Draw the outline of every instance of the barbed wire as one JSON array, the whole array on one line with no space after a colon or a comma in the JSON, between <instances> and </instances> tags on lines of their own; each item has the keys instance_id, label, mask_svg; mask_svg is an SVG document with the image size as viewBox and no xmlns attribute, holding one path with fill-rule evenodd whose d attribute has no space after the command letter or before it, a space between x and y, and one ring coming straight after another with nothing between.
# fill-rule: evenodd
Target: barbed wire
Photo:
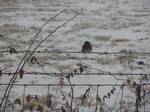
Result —
<instances>
[{"instance_id":1,"label":"barbed wire","mask_svg":"<svg viewBox=\"0 0 150 112\"><path fill-rule=\"evenodd\" d=\"M97 72L93 72L89 73L85 73L79 74L81 73L74 74L74 76L90 76L94 75L92 76L103 75L114 75L123 76L132 75L130 76L134 75L137 76L150 75L150 73L117 73L105 72L107 73L103 72L105 73ZM52 73L47 72L43 73L44 72L24 72L24 74L31 75L41 75L56 76L61 76L70 74L70 72L63 73L59 73L51 72ZM14 75L15 72L3 72L0 74L9 75Z\"/></svg>"},{"instance_id":2,"label":"barbed wire","mask_svg":"<svg viewBox=\"0 0 150 112\"><path fill-rule=\"evenodd\" d=\"M79 86L79 87L83 87L86 86L87 87L87 86L104 86L105 87L105 86L108 86L109 87L109 86L118 86L118 87L121 87L121 86L129 86L128 84L72 84L72 86ZM40 86L70 86L70 84L12 84L13 86L39 86L40 87ZM0 83L0 86L12 85L7 83ZM150 83L143 83L143 84L138 83L136 85L141 85L142 86L142 85L150 85ZM130 85L130 86L132 86Z\"/></svg>"},{"instance_id":3,"label":"barbed wire","mask_svg":"<svg viewBox=\"0 0 150 112\"><path fill-rule=\"evenodd\" d=\"M33 55L42 43L46 41L51 35L61 28L67 24L79 15L79 13L76 13L76 14L67 20L63 23L57 27L51 32L42 40L38 43L38 44L33 50L24 62L23 61L26 57L28 53L26 52L26 53L22 59L21 60L16 70L16 72L20 71L20 70L24 72L23 68L27 62ZM11 85L8 85L5 91L2 101L1 102L1 106L3 103L5 99L5 101L4 105L7 105L7 101L11 90L12 88L13 83L14 83L17 78L18 74L15 73L11 79L10 78L9 84ZM34 40L30 42L32 43L30 44L28 49L27 51L30 51L30 49L34 43L34 42L36 39L39 33L40 31L41 33L40 29L38 33L37 32L33 39ZM10 52L11 50L10 54L15 52L17 51L13 48L10 48ZM48 22L46 22L44 26L43 24L41 28L45 26ZM65 8L63 12L62 10L60 13L62 12L62 14L65 10ZM4 112L5 112L5 108L4 107Z\"/></svg>"},{"instance_id":4,"label":"barbed wire","mask_svg":"<svg viewBox=\"0 0 150 112\"><path fill-rule=\"evenodd\" d=\"M135 54L146 55L150 55L150 52L127 52L129 51L125 52L102 52L96 51L98 52L94 51L96 52L87 52L86 54L95 54L105 55L109 54L107 55L112 54L112 55L115 54ZM64 54L84 54L86 53L84 53L80 51L62 51L56 50L46 51L42 51L38 50L34 53L49 53L47 54L51 53ZM32 52L34 51L20 50L15 50L14 54L15 53L21 53ZM1 50L0 53L10 53L10 50Z\"/></svg>"}]
</instances>

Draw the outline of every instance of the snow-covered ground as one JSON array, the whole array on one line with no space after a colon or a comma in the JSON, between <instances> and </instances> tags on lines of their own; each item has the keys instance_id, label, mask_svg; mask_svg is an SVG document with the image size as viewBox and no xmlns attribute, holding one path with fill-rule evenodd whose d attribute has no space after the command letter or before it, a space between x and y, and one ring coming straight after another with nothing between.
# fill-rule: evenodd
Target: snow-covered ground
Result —
<instances>
[{"instance_id":1,"label":"snow-covered ground","mask_svg":"<svg viewBox=\"0 0 150 112\"><path fill-rule=\"evenodd\" d=\"M113 52L132 51L132 54L113 54L109 55L89 54L69 54L45 53L35 54L38 60L44 68L45 72L50 72L58 73L71 72L79 66L76 65L80 63L88 67L83 73L101 72L98 70L114 73L150 73L150 60L149 55L139 54L134 54L134 52L149 52L150 48L150 0L0 0L0 50L8 50L8 47L12 47L18 50L27 50L31 39L32 39L40 27L50 18L68 6L70 6L69 9L50 22L42 31L32 49L47 35L55 28L60 25L75 14L75 12L79 12L81 14L72 21L60 29L41 45L38 50L43 51L63 51L67 52L72 51L76 52L81 51L82 44L86 41L91 41L93 48L93 52ZM142 76L116 76L118 79L125 79L117 81L112 75L101 76L87 76L84 75L80 76L75 76L70 80L74 84L121 84L128 79L133 80L139 83ZM17 78L16 84L51 84L68 83L65 78L36 75L31 75L25 74L23 79ZM3 72L14 72L24 54L25 53L12 54L0 52L0 69ZM50 87L50 93L56 96L54 100L59 102L56 107L62 106L64 101L61 101L63 94L68 94L70 91L70 87ZM89 100L89 104L80 107L80 112L93 112L96 106L91 106L91 109L87 108L91 105L95 105L96 89L98 87L90 87L92 88ZM25 95L32 95L47 96L47 87L26 87ZM123 100L125 104L127 104L135 102L135 94L130 87L125 87ZM17 98L22 98L23 92L23 87L14 86L9 99L13 102ZM111 98L106 100L104 104L107 112L110 112L118 93L120 87L116 87L115 94L111 96ZM27 72L43 72L40 66L35 64L27 63L23 69ZM74 87L74 97L78 98L85 92L88 87ZM101 98L109 92L113 88L110 86L106 87L99 87L99 95ZM0 79L0 83L8 83L12 75L2 75ZM120 92L116 108L112 112L116 112L120 105L121 92ZM0 96L2 97L6 86L0 86ZM143 61L145 65L139 65L138 61ZM75 104L80 102L78 101L74 102L74 107L81 104ZM146 107L147 112L150 110L148 103ZM150 90L148 86L146 86L148 92ZM150 98L150 94L148 94L146 98ZM140 112L144 112L142 106ZM128 110L131 111L134 107Z\"/></svg>"}]
</instances>

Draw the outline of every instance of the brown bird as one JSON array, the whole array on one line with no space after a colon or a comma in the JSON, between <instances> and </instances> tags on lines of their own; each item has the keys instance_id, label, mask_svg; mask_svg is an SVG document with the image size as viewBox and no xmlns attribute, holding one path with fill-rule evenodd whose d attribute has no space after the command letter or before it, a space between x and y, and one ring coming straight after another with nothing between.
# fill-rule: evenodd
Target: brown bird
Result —
<instances>
[{"instance_id":1,"label":"brown bird","mask_svg":"<svg viewBox=\"0 0 150 112\"><path fill-rule=\"evenodd\" d=\"M82 53L88 53L92 52L92 46L90 42L89 41L85 41L83 46L82 47Z\"/></svg>"}]
</instances>

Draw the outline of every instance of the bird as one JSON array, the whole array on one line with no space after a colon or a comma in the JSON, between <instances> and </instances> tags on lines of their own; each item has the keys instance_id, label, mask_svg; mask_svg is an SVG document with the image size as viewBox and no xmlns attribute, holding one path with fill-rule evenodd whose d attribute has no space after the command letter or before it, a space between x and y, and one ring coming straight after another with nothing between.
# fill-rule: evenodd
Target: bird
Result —
<instances>
[{"instance_id":1,"label":"bird","mask_svg":"<svg viewBox=\"0 0 150 112\"><path fill-rule=\"evenodd\" d=\"M92 46L90 42L89 41L85 41L82 47L82 53L88 53L92 52Z\"/></svg>"}]
</instances>

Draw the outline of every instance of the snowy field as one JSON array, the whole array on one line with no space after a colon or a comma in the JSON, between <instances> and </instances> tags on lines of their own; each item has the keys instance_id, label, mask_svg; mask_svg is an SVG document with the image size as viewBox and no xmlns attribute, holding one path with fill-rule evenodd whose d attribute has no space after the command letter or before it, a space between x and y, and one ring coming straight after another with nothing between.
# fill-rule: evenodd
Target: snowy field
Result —
<instances>
[{"instance_id":1,"label":"snowy field","mask_svg":"<svg viewBox=\"0 0 150 112\"><path fill-rule=\"evenodd\" d=\"M67 106L66 102L70 103L71 99L69 95L71 90L69 86L65 86L65 84L69 84L67 80L61 73L70 73L79 68L79 64L86 66L82 76L82 74L74 75L70 80L72 84L87 84L87 86L74 86L74 95L73 108L78 108L80 112L95 112L96 102L97 86L89 86L92 85L105 85L105 84L109 85L115 84L119 85L126 84L128 79L134 82L141 83L150 83L150 76L148 75L146 79L139 75L129 75L131 74L150 74L150 32L150 0L0 0L0 68L3 73L14 73L21 59L26 53L15 53L11 54L8 52L1 52L2 51L7 51L11 47L18 51L22 51L27 50L31 40L42 25L50 18L57 14L68 6L70 6L68 9L53 20L49 22L39 35L31 50L33 50L39 42L59 25L60 25L73 16L74 16L77 11L80 15L57 31L38 48L38 51L46 51L44 52L53 51L54 53L36 53L34 54L41 66L29 62L25 65L24 70L25 72L60 73L60 77L55 77L37 74L24 74L23 79L17 78L15 84L31 84L32 86L27 86L24 93L24 86L13 86L9 99L14 106L14 110L8 107L5 112L21 112L23 104L19 105L13 104L18 97L23 103L23 95L25 92L25 97L28 95L37 96L45 100L48 92L48 84L59 84L59 86L50 86L49 91L51 95L53 107L57 109L50 110L41 100L40 104L43 108L43 112L62 112L58 110L62 105L67 111ZM120 86L117 86L115 91L110 98L105 98L105 102L103 101L98 104L97 112L103 112L102 108L107 112L120 112L121 93ZM123 107L121 109L122 112L135 112L135 99L136 101L135 88L129 86L124 87L122 103ZM93 48L93 52L109 52L107 53L119 52L119 54L104 54L90 53L86 54L80 53L56 53L57 52L80 52L84 41L91 41ZM142 100L139 112L150 112L150 86L145 86L146 94L144 101ZM99 86L98 94L101 99L114 87L112 86ZM13 75L2 74L0 77L0 84L7 84ZM82 96L88 88L90 88L90 92L86 99L86 101L81 105ZM0 85L0 98L2 99L7 85ZM126 76L120 75L113 76L108 73L119 74L119 73L126 74L130 73ZM108 75L92 75L92 73L106 74ZM45 86L33 86L37 84L45 84ZM26 112L30 112L28 108L23 111ZM33 112L38 112L34 107ZM143 62L143 64L139 64L139 62ZM25 105L27 105L27 101L25 101ZM90 75L85 75L89 73ZM146 103L144 107L144 102Z\"/></svg>"}]
</instances>

